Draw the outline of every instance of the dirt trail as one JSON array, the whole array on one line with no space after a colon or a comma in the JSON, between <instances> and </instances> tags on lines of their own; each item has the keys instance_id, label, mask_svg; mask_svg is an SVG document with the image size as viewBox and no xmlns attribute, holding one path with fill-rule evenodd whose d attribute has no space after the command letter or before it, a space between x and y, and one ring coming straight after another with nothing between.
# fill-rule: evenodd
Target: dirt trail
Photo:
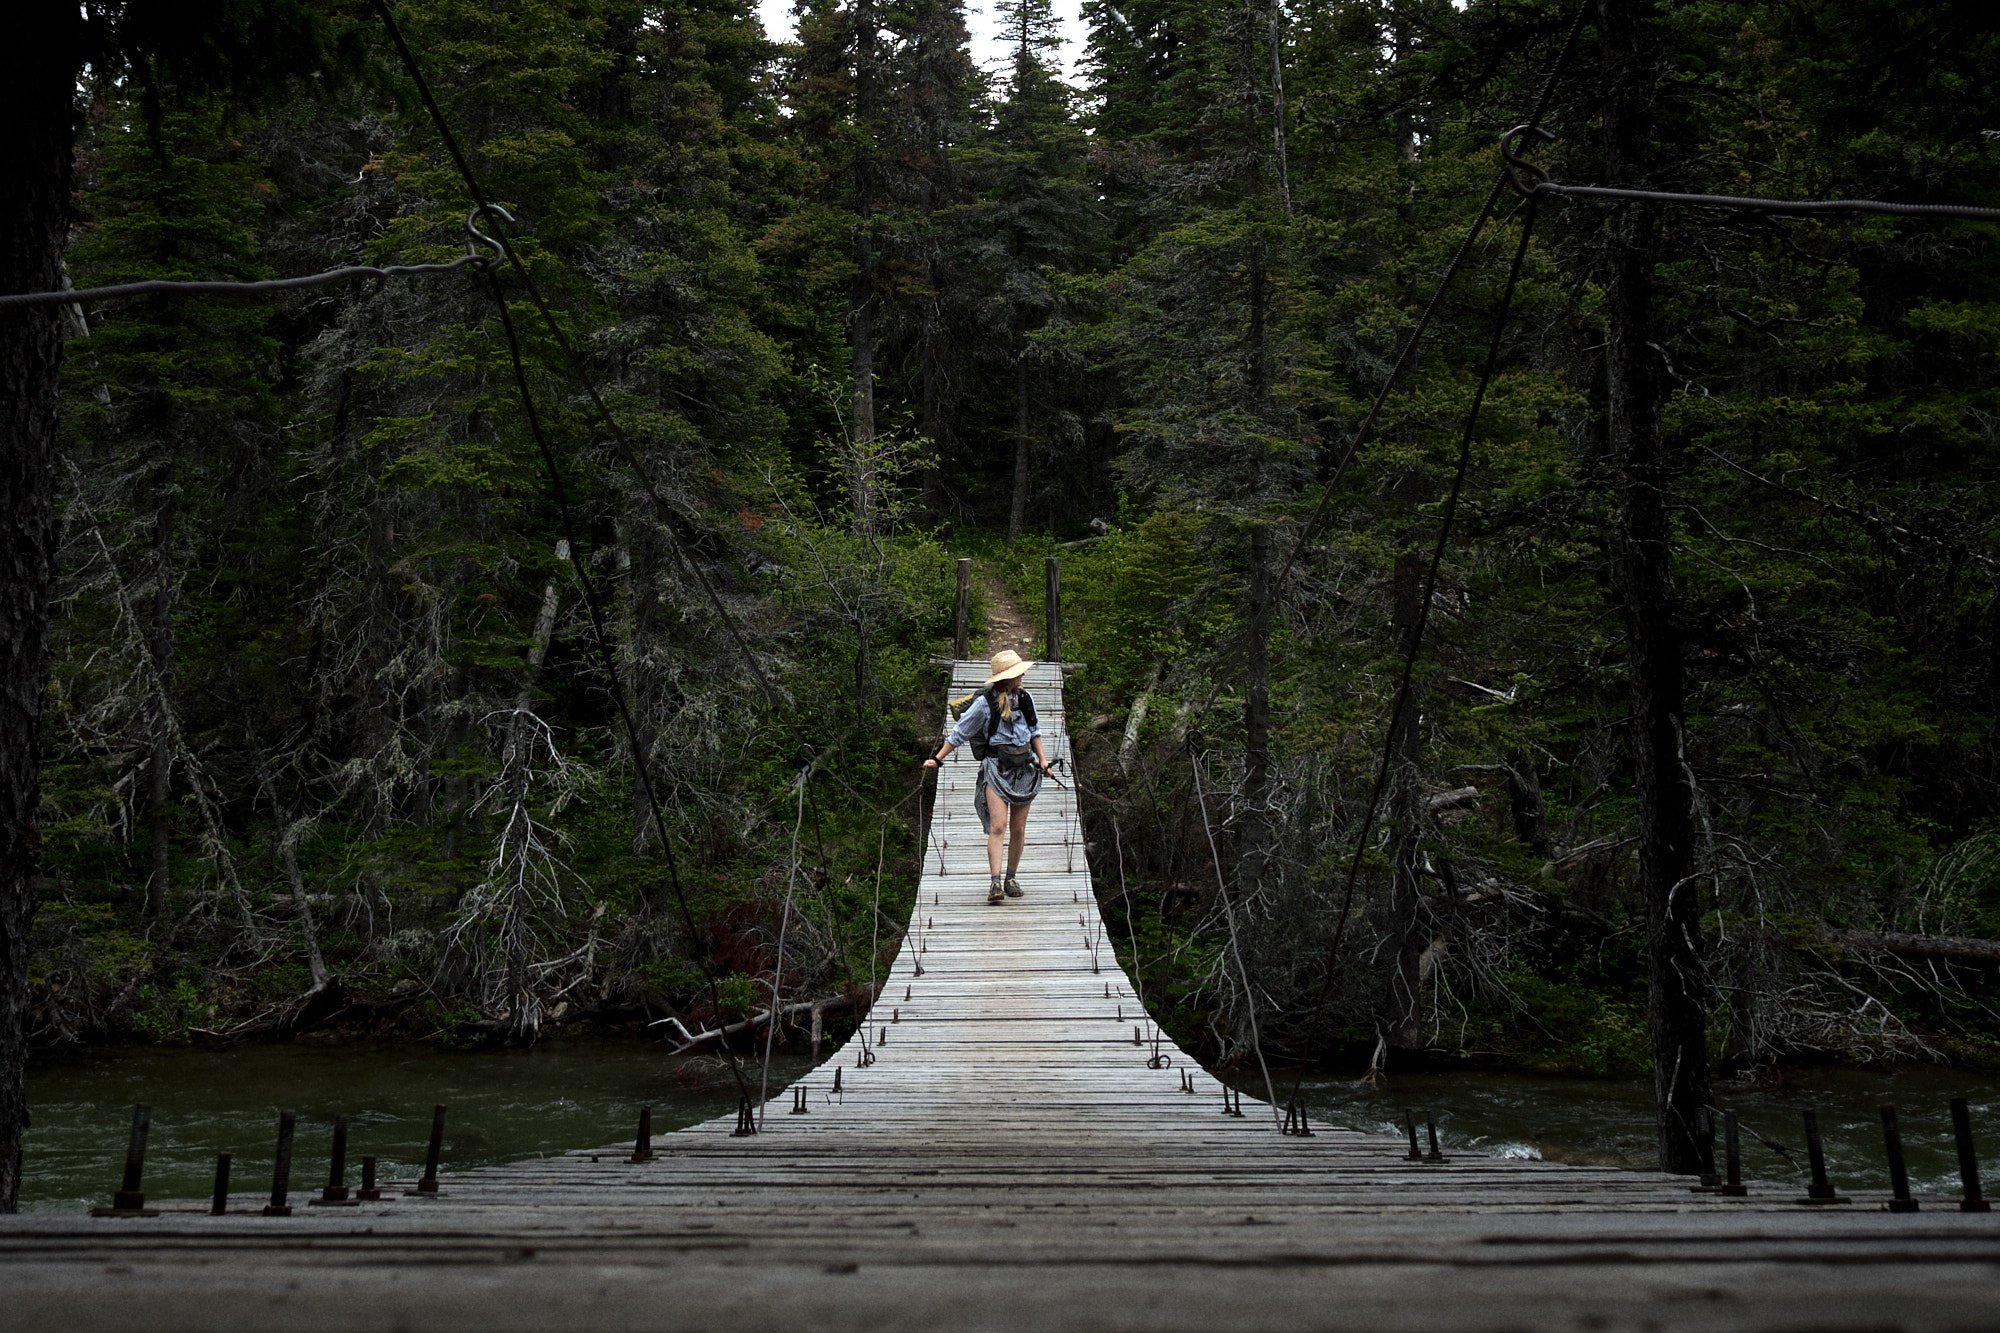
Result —
<instances>
[{"instance_id":1,"label":"dirt trail","mask_svg":"<svg viewBox=\"0 0 2000 1333\"><path fill-rule=\"evenodd\" d=\"M993 570L976 567L986 603L986 652L990 656L1004 649L1012 649L1024 657L1031 657L1037 645L1037 631L1031 618L1021 611L1000 575Z\"/></svg>"}]
</instances>

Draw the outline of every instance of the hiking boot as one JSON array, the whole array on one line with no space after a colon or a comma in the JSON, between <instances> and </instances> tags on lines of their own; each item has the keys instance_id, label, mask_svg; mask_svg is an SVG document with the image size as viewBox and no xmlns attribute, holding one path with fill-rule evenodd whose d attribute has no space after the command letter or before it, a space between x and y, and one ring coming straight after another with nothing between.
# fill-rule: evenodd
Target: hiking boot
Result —
<instances>
[{"instance_id":1,"label":"hiking boot","mask_svg":"<svg viewBox=\"0 0 2000 1333\"><path fill-rule=\"evenodd\" d=\"M994 875L991 880L991 884L987 900L988 904L1001 904L1004 900L1004 893L1003 880L1002 876Z\"/></svg>"},{"instance_id":2,"label":"hiking boot","mask_svg":"<svg viewBox=\"0 0 2000 1333\"><path fill-rule=\"evenodd\" d=\"M1003 889L1005 897L1019 898L1023 896L1023 890L1017 878L1013 874L1009 874L1004 878Z\"/></svg>"}]
</instances>

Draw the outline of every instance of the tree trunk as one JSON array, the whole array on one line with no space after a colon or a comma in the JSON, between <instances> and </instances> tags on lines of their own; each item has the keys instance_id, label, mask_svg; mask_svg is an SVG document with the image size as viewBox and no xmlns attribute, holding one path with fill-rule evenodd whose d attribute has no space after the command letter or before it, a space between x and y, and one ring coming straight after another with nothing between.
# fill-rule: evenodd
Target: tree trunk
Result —
<instances>
[{"instance_id":1,"label":"tree trunk","mask_svg":"<svg viewBox=\"0 0 2000 1333\"><path fill-rule=\"evenodd\" d=\"M1639 828L1638 889L1645 907L1648 960L1648 1028L1653 1060L1661 1169L1696 1174L1702 1167L1705 1135L1699 1111L1711 1102L1699 895L1694 871L1694 794L1683 756L1684 668L1673 576L1673 542L1667 493L1672 471L1661 429L1652 275L1657 236L1654 212L1630 207L1614 214L1609 230L1606 305L1606 439L1619 489L1613 564L1628 634L1632 748ZM1605 136L1608 184L1633 185L1644 182L1652 132L1649 102L1656 84L1651 36L1652 0L1604 0L1601 23L1606 85Z\"/></svg>"},{"instance_id":2,"label":"tree trunk","mask_svg":"<svg viewBox=\"0 0 2000 1333\"><path fill-rule=\"evenodd\" d=\"M0 1213L16 1212L28 1115L25 1088L28 947L35 902L34 877L38 852L39 750L56 537L52 503L63 314L58 306L0 312ZM83 36L78 7L47 0L12 7L7 40L0 44L0 191L0 292L59 288L71 185L75 79Z\"/></svg>"},{"instance_id":3,"label":"tree trunk","mask_svg":"<svg viewBox=\"0 0 2000 1333\"><path fill-rule=\"evenodd\" d=\"M1390 742L1390 765L1386 818L1390 832L1391 872L1387 926L1391 943L1380 1046L1411 1050L1423 1045L1421 964L1429 941L1424 937L1422 896L1424 800L1420 782L1422 683L1413 673L1409 692ZM1417 653L1426 565L1420 549L1421 530L1404 530L1392 573L1391 637L1400 656ZM1415 198L1418 136L1414 110L1406 103L1394 113L1393 134L1402 188L1396 208L1410 247L1418 243ZM1411 469L1395 479L1394 498L1413 510L1434 496L1425 476ZM1396 63L1410 59L1413 44L1404 12L1391 9L1388 39Z\"/></svg>"},{"instance_id":4,"label":"tree trunk","mask_svg":"<svg viewBox=\"0 0 2000 1333\"><path fill-rule=\"evenodd\" d=\"M1250 527L1247 578L1245 692L1245 760L1240 877L1244 893L1254 895L1264 886L1271 848L1269 649L1273 619L1270 580L1270 527L1258 514ZM1247 331L1246 406L1259 415L1269 406L1269 277L1262 239L1253 239L1248 257L1249 323ZM1260 499L1266 461L1264 444L1254 443L1251 495Z\"/></svg>"},{"instance_id":5,"label":"tree trunk","mask_svg":"<svg viewBox=\"0 0 2000 1333\"><path fill-rule=\"evenodd\" d=\"M529 981L532 906L527 882L530 832L528 803L532 776L534 745L526 723L533 703L533 689L553 637L558 605L557 589L553 582L546 586L527 658L525 673L503 746L501 773L505 818L500 859L510 898L502 929L509 1005L507 1037L510 1044L530 1047L538 1037L542 1006L533 992Z\"/></svg>"},{"instance_id":6,"label":"tree trunk","mask_svg":"<svg viewBox=\"0 0 2000 1333\"><path fill-rule=\"evenodd\" d=\"M148 822L150 839L147 910L154 917L164 914L170 889L170 802L173 755L172 730L165 694L171 677L172 659L173 564L171 550L176 515L172 463L163 461L155 473L156 508L153 541L153 597L147 647L162 697L155 700L149 723Z\"/></svg>"},{"instance_id":7,"label":"tree trunk","mask_svg":"<svg viewBox=\"0 0 2000 1333\"><path fill-rule=\"evenodd\" d=\"M1848 947L1863 950L1877 950L1899 957L1923 961L1942 962L1989 968L2000 967L2000 940L1947 936L1927 936L1904 933L1855 931L1840 937Z\"/></svg>"},{"instance_id":8,"label":"tree trunk","mask_svg":"<svg viewBox=\"0 0 2000 1333\"><path fill-rule=\"evenodd\" d=\"M926 509L934 518L942 518L947 504L940 463L953 437L950 410L949 334L944 325L938 294L951 279L933 243L927 262L930 295L926 302L921 353L920 416L925 447L920 478Z\"/></svg>"},{"instance_id":9,"label":"tree trunk","mask_svg":"<svg viewBox=\"0 0 2000 1333\"><path fill-rule=\"evenodd\" d=\"M862 534L876 530L874 358L875 344L873 317L876 292L876 263L872 229L875 165L869 149L861 149L854 163L854 200L857 217L854 236L855 273L850 298L850 332L853 422L851 491L854 530ZM855 10L856 36L855 58L856 118L864 143L875 133L878 22L872 0L858 0Z\"/></svg>"},{"instance_id":10,"label":"tree trunk","mask_svg":"<svg viewBox=\"0 0 2000 1333\"><path fill-rule=\"evenodd\" d=\"M1391 879L1388 918L1389 939L1393 945L1383 1017L1383 1039L1390 1048L1415 1049L1423 1045L1421 961L1428 944L1423 927L1421 887L1425 804L1420 782L1421 688L1415 676L1391 741L1391 763L1387 818L1391 832ZM1393 573L1392 635L1400 655L1416 652L1426 565L1414 544L1398 554Z\"/></svg>"},{"instance_id":11,"label":"tree trunk","mask_svg":"<svg viewBox=\"0 0 2000 1333\"><path fill-rule=\"evenodd\" d=\"M858 607L854 619L856 645L853 669L853 721L857 728L866 727L873 701L872 658L872 634L868 610L864 605Z\"/></svg>"},{"instance_id":12,"label":"tree trunk","mask_svg":"<svg viewBox=\"0 0 2000 1333\"><path fill-rule=\"evenodd\" d=\"M876 430L874 402L873 251L865 214L856 241L857 272L854 282L850 320L853 433L851 449L851 492L854 530L862 534L875 531L875 452Z\"/></svg>"},{"instance_id":13,"label":"tree trunk","mask_svg":"<svg viewBox=\"0 0 2000 1333\"><path fill-rule=\"evenodd\" d=\"M1507 758L1506 781L1513 830L1517 839L1540 857L1549 858L1553 853L1553 844L1547 821L1546 806L1534 757L1524 746L1511 750Z\"/></svg>"},{"instance_id":14,"label":"tree trunk","mask_svg":"<svg viewBox=\"0 0 2000 1333\"><path fill-rule=\"evenodd\" d=\"M620 524L623 537L625 661L632 688L634 716L641 745L650 745L661 716L661 690L658 674L650 662L650 648L659 630L660 607L657 550L652 534L637 524ZM639 776L639 754L631 757L632 854L637 857L650 857L658 851L660 834L645 787Z\"/></svg>"},{"instance_id":15,"label":"tree trunk","mask_svg":"<svg viewBox=\"0 0 2000 1333\"><path fill-rule=\"evenodd\" d=\"M1270 761L1269 644L1272 620L1272 601L1270 583L1270 527L1258 522L1249 533L1246 664L1245 669L1245 773L1243 795L1241 881L1245 895L1255 895L1264 885L1270 850Z\"/></svg>"},{"instance_id":16,"label":"tree trunk","mask_svg":"<svg viewBox=\"0 0 2000 1333\"><path fill-rule=\"evenodd\" d=\"M1150 668L1147 680L1133 704L1118 752L1118 767L1121 774L1128 774L1136 758L1142 730L1149 711L1151 694L1158 688L1164 667L1164 659L1156 659Z\"/></svg>"},{"instance_id":17,"label":"tree trunk","mask_svg":"<svg viewBox=\"0 0 2000 1333\"><path fill-rule=\"evenodd\" d=\"M1293 213L1286 136L1286 107L1283 77L1283 7L1279 0L1264 0L1268 25L1267 37L1269 49L1273 113L1273 141L1275 172L1284 213L1289 217Z\"/></svg>"},{"instance_id":18,"label":"tree trunk","mask_svg":"<svg viewBox=\"0 0 2000 1333\"><path fill-rule=\"evenodd\" d=\"M330 977L318 942L316 928L306 887L296 856L296 843L308 828L304 822L294 822L281 836L279 849L282 868L294 896L300 923L302 937L307 953L312 990L317 991L325 987Z\"/></svg>"},{"instance_id":19,"label":"tree trunk","mask_svg":"<svg viewBox=\"0 0 2000 1333\"><path fill-rule=\"evenodd\" d=\"M1015 446L1013 464L1013 483L1007 540L1010 546L1018 540L1024 528L1026 495L1029 475L1029 368L1024 344L1016 359L1015 390Z\"/></svg>"}]
</instances>

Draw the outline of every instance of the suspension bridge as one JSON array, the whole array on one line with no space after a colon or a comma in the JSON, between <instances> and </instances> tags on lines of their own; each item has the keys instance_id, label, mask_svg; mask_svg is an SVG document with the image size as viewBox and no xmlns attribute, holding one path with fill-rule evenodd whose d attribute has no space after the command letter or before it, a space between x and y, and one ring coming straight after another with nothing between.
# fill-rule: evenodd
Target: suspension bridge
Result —
<instances>
[{"instance_id":1,"label":"suspension bridge","mask_svg":"<svg viewBox=\"0 0 2000 1333\"><path fill-rule=\"evenodd\" d=\"M1021 871L1026 897L987 906L985 844L971 798L975 768L962 750L940 772L920 887L900 953L854 1038L765 1106L680 1131L442 1177L434 1195L399 1185L373 1200L269 1216L239 1193L220 1217L206 1201L152 1204L143 1218L0 1217L0 1281L13 1328L150 1328L700 1329L1067 1328L1986 1328L2000 1309L2000 1222L1934 1202L1915 1214L1886 1212L1882 1196L1807 1206L1797 1184L1750 1184L1743 1198L1691 1191L1687 1177L1432 1151L1430 1142L1296 1121L1208 1075L1154 1025L1107 943L1071 790L1051 782L1036 803ZM1040 664L1028 676L1051 758L1068 754L1060 666ZM954 695L983 681L983 662L953 663Z\"/></svg>"}]
</instances>

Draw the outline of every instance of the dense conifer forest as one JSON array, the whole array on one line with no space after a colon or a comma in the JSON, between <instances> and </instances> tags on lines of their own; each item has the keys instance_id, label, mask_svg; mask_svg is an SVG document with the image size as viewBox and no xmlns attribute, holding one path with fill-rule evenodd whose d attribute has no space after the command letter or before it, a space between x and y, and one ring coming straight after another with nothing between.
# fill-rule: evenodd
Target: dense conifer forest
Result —
<instances>
[{"instance_id":1,"label":"dense conifer forest","mask_svg":"<svg viewBox=\"0 0 2000 1333\"><path fill-rule=\"evenodd\" d=\"M1497 184L1502 134L1548 103L1522 154L1558 181L1713 194L2000 205L2000 33L1985 3L1488 0L1092 0L1073 82L1049 0L995 0L1011 51L994 69L974 61L961 0L798 0L796 41L771 42L747 0L398 0L393 12L518 264L263 295L151 296L0 314L7 486L6 950L10 1046L231 1040L339 1026L461 1043L529 1043L556 1024L733 1021L767 1003L780 919L789 917L783 995L859 1005L910 904L958 555L976 557L981 597L1039 615L1044 557L1062 558L1070 710L1092 862L1120 953L1180 1040L1220 1063L1247 1057L1253 1005L1267 1056L1389 1069L1463 1059L1602 1073L1645 1072L1669 1051L1731 1076L1801 1060L2000 1062L2000 232L1992 222L1527 199ZM56 81L8 62L9 184L2 291L166 278L248 280L461 256L473 200L375 8L362 0L91 1L34 18L21 49L70 53ZM1245 965L1224 950L1223 909L1237 910ZM60 356L59 412L32 397ZM1398 357L1451 267L1424 339Z\"/></svg>"}]
</instances>

